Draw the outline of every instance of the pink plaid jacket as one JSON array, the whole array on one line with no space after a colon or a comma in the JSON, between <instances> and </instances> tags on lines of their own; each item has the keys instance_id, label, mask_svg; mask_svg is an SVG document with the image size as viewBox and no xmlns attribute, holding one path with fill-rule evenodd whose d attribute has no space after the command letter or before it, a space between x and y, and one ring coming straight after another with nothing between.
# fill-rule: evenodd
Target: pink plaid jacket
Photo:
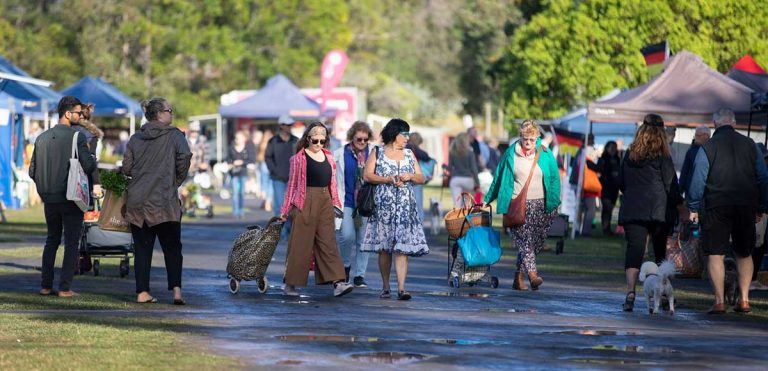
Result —
<instances>
[{"instance_id":1,"label":"pink plaid jacket","mask_svg":"<svg viewBox=\"0 0 768 371\"><path fill-rule=\"evenodd\" d=\"M303 150L290 158L290 171L284 201L281 208L280 213L287 216L292 207L296 207L298 210L302 210L306 199L306 183L307 161L306 154ZM328 149L323 149L327 159L331 166L332 172L329 188L331 195L333 205L341 210L343 208L338 195L336 180L336 163L332 154Z\"/></svg>"}]
</instances>

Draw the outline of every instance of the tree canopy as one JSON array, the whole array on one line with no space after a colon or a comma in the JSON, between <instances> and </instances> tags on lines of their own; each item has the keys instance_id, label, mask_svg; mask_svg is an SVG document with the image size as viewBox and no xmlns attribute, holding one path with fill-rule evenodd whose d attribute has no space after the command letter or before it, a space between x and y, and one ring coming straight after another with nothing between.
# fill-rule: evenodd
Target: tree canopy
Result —
<instances>
[{"instance_id":1,"label":"tree canopy","mask_svg":"<svg viewBox=\"0 0 768 371\"><path fill-rule=\"evenodd\" d=\"M234 89L256 89L275 73L283 73L300 86L318 86L321 60L330 49L345 49L351 58L342 85L357 86L367 92L369 110L381 114L437 122L449 114L482 114L485 102L503 106L507 118L552 118L617 88L631 88L649 79L640 51L641 47L667 39L673 51L687 49L702 56L707 63L723 73L743 54L750 54L760 63L768 66L768 3L751 0L414 0L198 0L6 0L0 3L0 53L36 77L54 81L60 90L86 75L101 76L136 99L163 95L172 101L181 117L216 111L220 95Z\"/></svg>"},{"instance_id":2,"label":"tree canopy","mask_svg":"<svg viewBox=\"0 0 768 371\"><path fill-rule=\"evenodd\" d=\"M665 0L593 0L587 1L551 0L530 18L529 22L516 29L503 57L496 66L503 81L501 98L506 104L507 114L516 117L556 117L605 94L614 88L630 88L646 82L649 78L640 49L644 46L667 40L673 52L685 49L702 56L705 62L721 72L726 72L743 54L750 54L762 65L768 64L768 44L764 37L768 29L768 3L749 0L705 0L687 1Z\"/></svg>"}]
</instances>

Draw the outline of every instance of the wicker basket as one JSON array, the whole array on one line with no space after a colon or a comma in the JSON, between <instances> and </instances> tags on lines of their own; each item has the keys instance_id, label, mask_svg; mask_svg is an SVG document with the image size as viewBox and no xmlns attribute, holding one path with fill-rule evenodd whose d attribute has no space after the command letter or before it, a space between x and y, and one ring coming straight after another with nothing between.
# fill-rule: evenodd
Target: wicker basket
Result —
<instances>
[{"instance_id":1,"label":"wicker basket","mask_svg":"<svg viewBox=\"0 0 768 371\"><path fill-rule=\"evenodd\" d=\"M473 214L470 218L473 224L479 226L490 226L492 215L491 211L485 209L479 204L475 204L472 196L468 193L462 193L461 199L462 207L450 210L444 217L446 229L448 232L449 237L456 239L462 237L470 227L465 218L469 214Z\"/></svg>"}]
</instances>

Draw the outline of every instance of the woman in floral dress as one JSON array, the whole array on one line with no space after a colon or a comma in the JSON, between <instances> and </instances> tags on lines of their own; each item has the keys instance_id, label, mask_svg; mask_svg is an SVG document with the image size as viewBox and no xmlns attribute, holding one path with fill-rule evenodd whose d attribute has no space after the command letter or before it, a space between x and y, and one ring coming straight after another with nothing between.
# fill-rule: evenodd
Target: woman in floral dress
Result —
<instances>
[{"instance_id":1,"label":"woman in floral dress","mask_svg":"<svg viewBox=\"0 0 768 371\"><path fill-rule=\"evenodd\" d=\"M379 266L383 282L383 286L380 298L391 298L390 285L390 276L393 254L394 256L398 287L397 300L409 300L412 295L405 290L405 282L407 274L409 256L420 256L429 253L423 229L423 222L419 216L413 190L413 184L423 184L425 179L413 152L405 148L410 135L408 123L401 119L391 119L380 133L384 144L377 147L369 157L364 172L364 181L377 185L374 194L375 205L373 215L369 218L361 248L361 252L375 252L379 254Z\"/></svg>"}]
</instances>

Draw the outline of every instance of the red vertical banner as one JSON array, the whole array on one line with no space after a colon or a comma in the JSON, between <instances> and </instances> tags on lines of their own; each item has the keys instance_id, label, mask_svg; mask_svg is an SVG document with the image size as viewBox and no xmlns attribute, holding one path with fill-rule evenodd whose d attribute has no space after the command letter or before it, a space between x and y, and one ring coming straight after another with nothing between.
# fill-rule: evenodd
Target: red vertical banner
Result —
<instances>
[{"instance_id":1,"label":"red vertical banner","mask_svg":"<svg viewBox=\"0 0 768 371\"><path fill-rule=\"evenodd\" d=\"M335 87L337 87L340 82L348 62L348 58L345 52L337 49L329 52L324 58L321 69L320 84L322 101L321 104L321 108L324 112L326 109L326 103L329 96Z\"/></svg>"}]
</instances>

